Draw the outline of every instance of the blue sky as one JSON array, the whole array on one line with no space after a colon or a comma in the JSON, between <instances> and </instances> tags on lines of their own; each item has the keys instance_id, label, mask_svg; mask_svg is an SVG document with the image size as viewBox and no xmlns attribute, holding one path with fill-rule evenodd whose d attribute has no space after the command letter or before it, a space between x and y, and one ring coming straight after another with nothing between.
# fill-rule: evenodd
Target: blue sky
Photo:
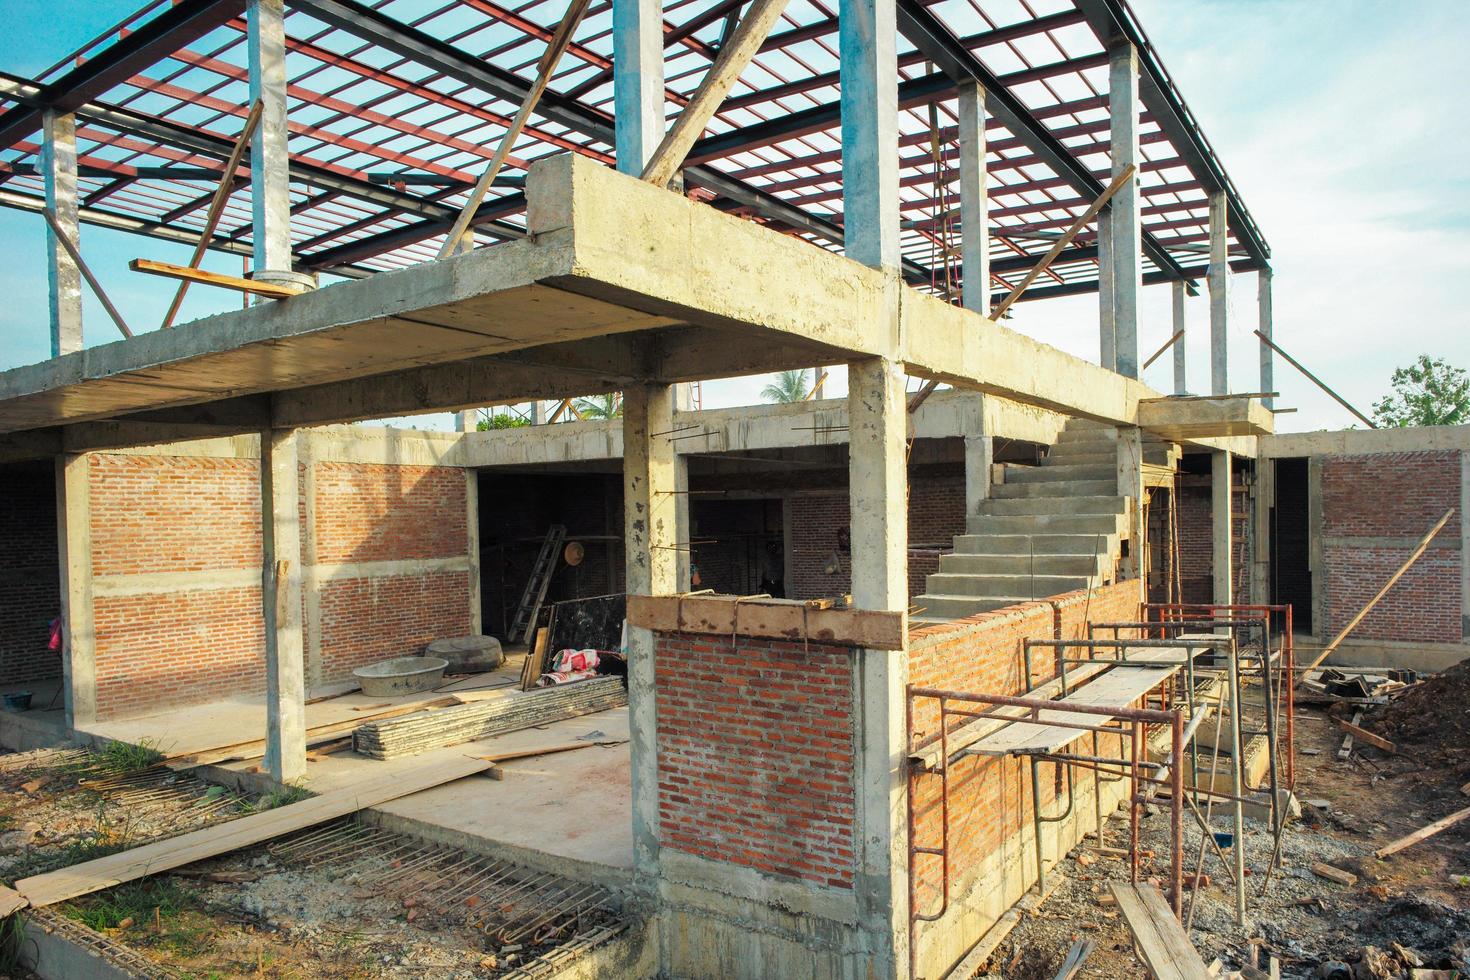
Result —
<instances>
[{"instance_id":1,"label":"blue sky","mask_svg":"<svg viewBox=\"0 0 1470 980\"><path fill-rule=\"evenodd\" d=\"M1470 320L1463 288L1470 283L1470 102L1461 97L1463 53L1470 45L1470 25L1462 0L1417 0L1412 4L1343 0L1133 0L1134 8L1273 249L1276 339L1364 411L1386 391L1390 371L1425 351L1470 368ZM41 217L0 208L0 296L0 369L41 360L49 354ZM90 0L80 3L5 0L7 19L19 28L0 34L0 70L32 76L136 8L141 0ZM188 248L84 226L84 253L136 332L156 326L172 293L163 281L127 272L126 262L137 256L187 262ZM1096 298L1081 297L1018 305L1012 326L1085 357L1096 358ZM1256 281L1250 273L1231 277L1231 387L1241 392L1256 389ZM1300 409L1277 419L1282 430L1345 427L1352 418L1287 365L1277 361L1279 404ZM1208 389L1207 298L1201 296L1188 306L1191 389ZM1168 287L1145 289L1140 347L1145 357L1170 335ZM706 405L755 402L762 380L745 379L705 384ZM231 308L238 297L196 288L185 305L181 320ZM85 326L89 343L110 341L117 333L89 295ZM1144 379L1166 392L1173 386L1169 356L1152 366ZM205 267L238 274L239 258L211 254ZM844 389L840 370L825 393L839 396ZM415 419L420 426L443 426L443 418Z\"/></svg>"}]
</instances>

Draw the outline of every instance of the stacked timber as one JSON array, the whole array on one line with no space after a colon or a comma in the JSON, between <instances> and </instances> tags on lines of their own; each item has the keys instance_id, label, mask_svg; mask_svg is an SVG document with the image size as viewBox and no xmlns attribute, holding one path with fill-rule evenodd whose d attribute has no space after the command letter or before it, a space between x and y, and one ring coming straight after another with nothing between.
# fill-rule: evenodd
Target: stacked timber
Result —
<instances>
[{"instance_id":1,"label":"stacked timber","mask_svg":"<svg viewBox=\"0 0 1470 980\"><path fill-rule=\"evenodd\" d=\"M438 748L627 705L627 696L621 677L605 677L509 696L491 701L472 703L368 723L353 731L353 747L356 752L377 759L395 759Z\"/></svg>"}]
</instances>

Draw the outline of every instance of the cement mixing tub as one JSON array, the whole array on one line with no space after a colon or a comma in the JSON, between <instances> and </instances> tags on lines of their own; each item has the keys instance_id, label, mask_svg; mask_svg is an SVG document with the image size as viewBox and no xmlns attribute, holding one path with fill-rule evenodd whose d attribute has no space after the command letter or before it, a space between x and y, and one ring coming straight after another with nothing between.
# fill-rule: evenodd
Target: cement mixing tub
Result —
<instances>
[{"instance_id":1,"label":"cement mixing tub","mask_svg":"<svg viewBox=\"0 0 1470 980\"><path fill-rule=\"evenodd\" d=\"M363 695L375 697L406 695L430 690L440 685L448 662L442 658L430 657L400 657L368 665L354 671L353 676L359 681Z\"/></svg>"}]
</instances>

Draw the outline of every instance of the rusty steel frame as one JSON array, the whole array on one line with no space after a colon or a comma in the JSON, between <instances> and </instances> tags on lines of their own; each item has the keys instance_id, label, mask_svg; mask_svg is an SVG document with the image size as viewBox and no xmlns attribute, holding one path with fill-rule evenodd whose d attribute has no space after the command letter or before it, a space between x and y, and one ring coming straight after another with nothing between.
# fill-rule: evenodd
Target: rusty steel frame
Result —
<instances>
[{"instance_id":1,"label":"rusty steel frame","mask_svg":"<svg viewBox=\"0 0 1470 980\"><path fill-rule=\"evenodd\" d=\"M1171 788L1171 903L1176 915L1182 910L1184 780L1182 762L1185 723L1182 711L1118 706L1067 704L1044 698L967 692L911 685L907 686L906 719L910 735L909 755L938 743L942 749L938 769L922 769L909 761L906 786L911 969L916 969L918 924L941 919L948 911L951 901L949 746L951 718L988 719L1010 722L1038 721L1040 711L1062 708L1069 712L1107 717L1121 727L1060 721L1044 723L1057 728L1130 737L1132 756L1081 760L1033 754L1026 756L1031 767L1033 840L1038 874L1037 888L1045 895L1046 873L1042 841L1042 824L1063 818L1042 816L1037 772L1040 762L1051 761L1060 766L1090 768L1098 774L1094 793L1100 793L1102 770L1094 763L1105 762L1130 771L1130 876L1136 882L1139 874L1138 817L1143 798L1141 770L1152 765L1143 761L1144 725L1170 725L1172 745L1169 784ZM940 777L941 842L937 847L917 842L915 781L926 775ZM917 867L921 855L939 857L941 869L941 904L936 912L921 912L918 900ZM923 699L938 701L939 725L937 734L914 742L912 737L915 703ZM1026 708L1027 714L1018 716L998 715L995 709L1006 707ZM951 702L987 706L977 710L951 706ZM1075 801L1069 789L1068 812ZM1096 829L1101 842L1101 825Z\"/></svg>"}]
</instances>

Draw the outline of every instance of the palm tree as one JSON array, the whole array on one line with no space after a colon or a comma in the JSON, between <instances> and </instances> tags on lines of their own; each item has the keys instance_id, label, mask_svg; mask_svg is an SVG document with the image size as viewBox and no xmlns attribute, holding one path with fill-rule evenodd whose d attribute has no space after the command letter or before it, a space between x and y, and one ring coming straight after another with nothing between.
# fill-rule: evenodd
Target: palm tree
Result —
<instances>
[{"instance_id":1,"label":"palm tree","mask_svg":"<svg viewBox=\"0 0 1470 980\"><path fill-rule=\"evenodd\" d=\"M761 393L761 397L766 400L779 403L793 403L805 400L808 392L806 370L790 370L777 373L775 382L766 386Z\"/></svg>"},{"instance_id":2,"label":"palm tree","mask_svg":"<svg viewBox=\"0 0 1470 980\"><path fill-rule=\"evenodd\" d=\"M615 392L576 400L576 407L579 414L586 419L611 419L621 417L622 413L622 406L620 394Z\"/></svg>"}]
</instances>

